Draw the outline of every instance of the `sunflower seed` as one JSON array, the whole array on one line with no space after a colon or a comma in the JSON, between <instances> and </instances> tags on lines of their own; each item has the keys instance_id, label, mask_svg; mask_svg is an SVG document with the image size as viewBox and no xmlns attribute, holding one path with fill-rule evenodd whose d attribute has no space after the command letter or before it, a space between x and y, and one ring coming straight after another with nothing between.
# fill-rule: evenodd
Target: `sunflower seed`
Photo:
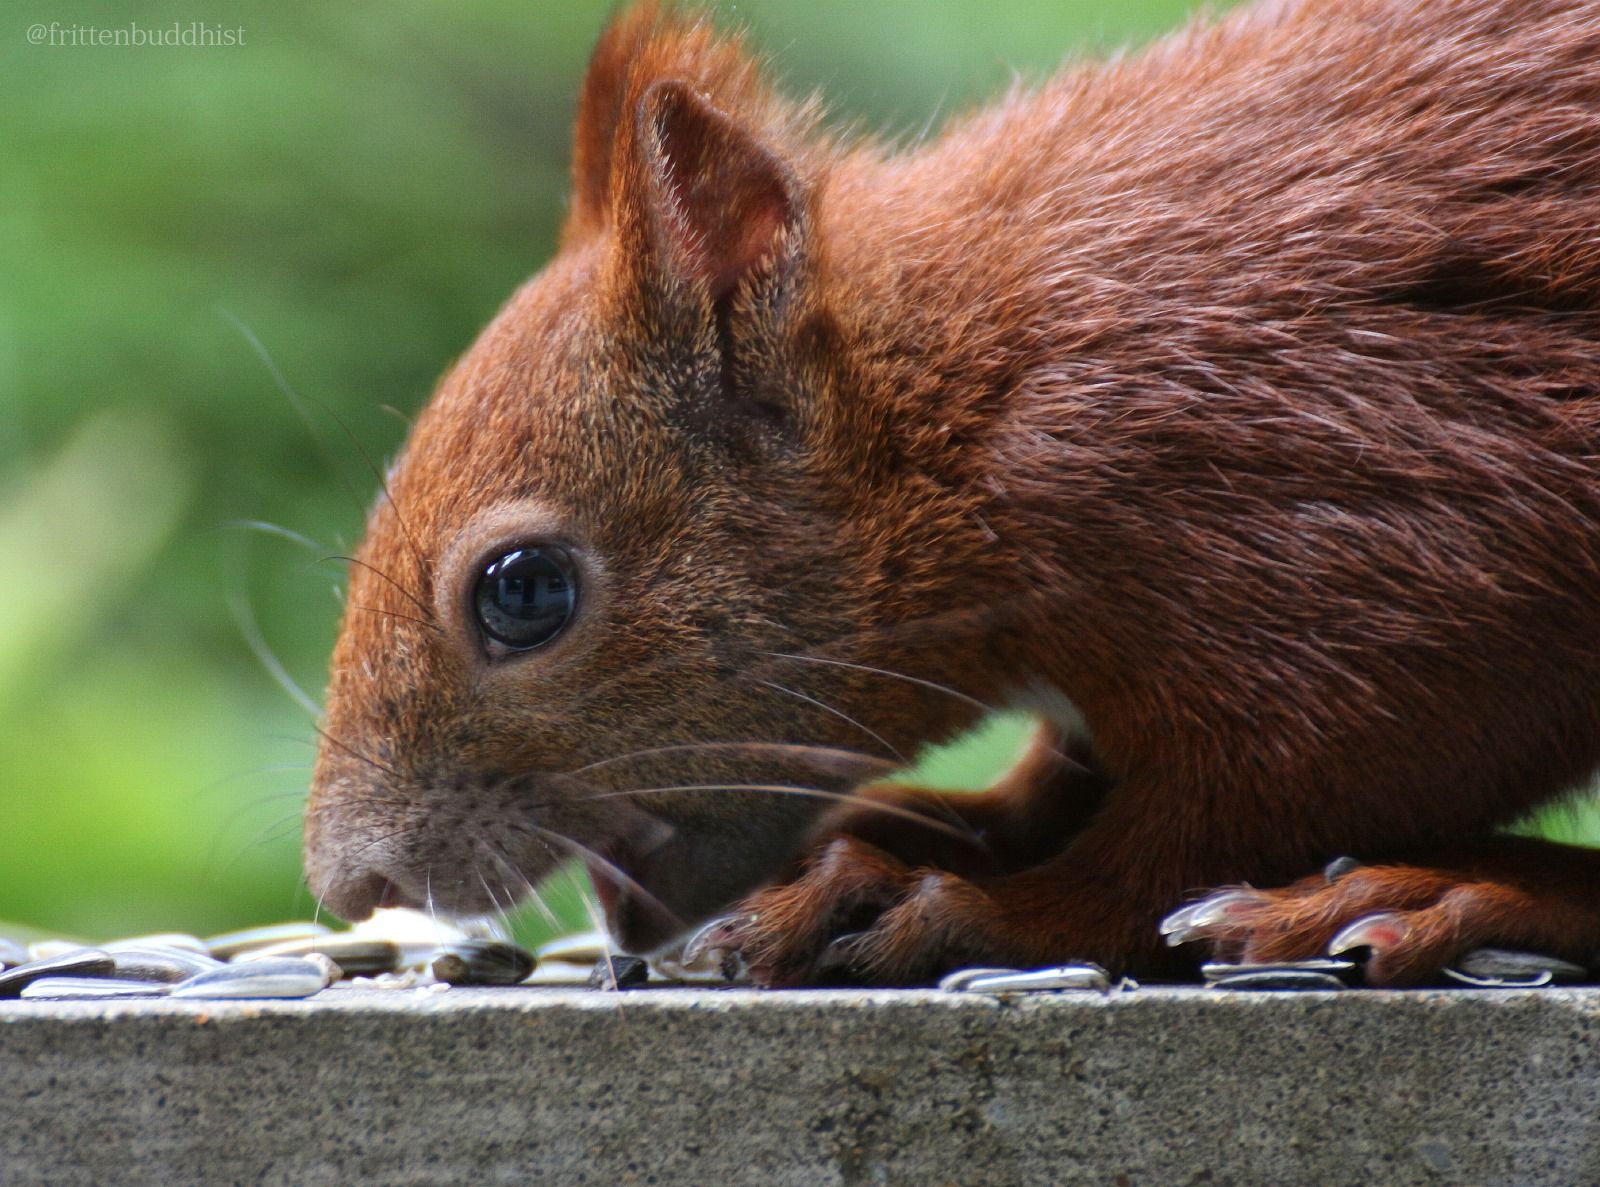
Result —
<instances>
[{"instance_id":1,"label":"sunflower seed","mask_svg":"<svg viewBox=\"0 0 1600 1187\"><path fill-rule=\"evenodd\" d=\"M111 973L114 967L113 958L99 949L78 947L52 957L31 961L0 973L0 998L17 997L25 986L39 979L55 976L97 976Z\"/></svg>"},{"instance_id":2,"label":"sunflower seed","mask_svg":"<svg viewBox=\"0 0 1600 1187\"><path fill-rule=\"evenodd\" d=\"M344 972L338 964L325 954L321 952L310 952L304 958L322 971L325 986L334 984L344 978Z\"/></svg>"},{"instance_id":3,"label":"sunflower seed","mask_svg":"<svg viewBox=\"0 0 1600 1187\"><path fill-rule=\"evenodd\" d=\"M1281 991L1342 990L1346 988L1345 982L1335 974L1286 966L1274 968L1263 968L1220 976L1210 982L1211 988L1229 991L1255 991L1262 990Z\"/></svg>"},{"instance_id":4,"label":"sunflower seed","mask_svg":"<svg viewBox=\"0 0 1600 1187\"><path fill-rule=\"evenodd\" d=\"M177 983L195 975L221 966L221 962L210 957L184 949L156 946L115 946L108 950L114 961L114 976L127 981Z\"/></svg>"},{"instance_id":5,"label":"sunflower seed","mask_svg":"<svg viewBox=\"0 0 1600 1187\"><path fill-rule=\"evenodd\" d=\"M999 976L1010 976L1018 974L1021 970L1010 968L994 968L974 967L955 971L947 975L939 981L938 988L948 992L966 991L974 980Z\"/></svg>"},{"instance_id":6,"label":"sunflower seed","mask_svg":"<svg viewBox=\"0 0 1600 1187\"><path fill-rule=\"evenodd\" d=\"M445 946L433 959L431 965L432 974L440 982L457 985L510 985L519 983L535 969L535 959L532 954L517 945L493 940L466 939Z\"/></svg>"},{"instance_id":7,"label":"sunflower seed","mask_svg":"<svg viewBox=\"0 0 1600 1187\"><path fill-rule=\"evenodd\" d=\"M308 921L298 921L228 932L207 938L204 942L209 954L219 960L226 961L248 951L296 940L306 940L330 934L331 930L324 924Z\"/></svg>"},{"instance_id":8,"label":"sunflower seed","mask_svg":"<svg viewBox=\"0 0 1600 1187\"><path fill-rule=\"evenodd\" d=\"M31 942L26 948L28 961L50 960L89 947L84 942L65 939L50 939Z\"/></svg>"},{"instance_id":9,"label":"sunflower seed","mask_svg":"<svg viewBox=\"0 0 1600 1187\"><path fill-rule=\"evenodd\" d=\"M1027 971L997 973L973 978L966 983L964 991L989 994L1035 992L1065 990L1091 990L1106 992L1111 988L1109 974L1100 966L1085 962Z\"/></svg>"},{"instance_id":10,"label":"sunflower seed","mask_svg":"<svg viewBox=\"0 0 1600 1187\"><path fill-rule=\"evenodd\" d=\"M1587 976L1587 970L1582 966L1548 955L1507 949L1483 948L1468 953L1444 973L1464 983L1513 986L1521 984L1536 984L1583 981Z\"/></svg>"},{"instance_id":11,"label":"sunflower seed","mask_svg":"<svg viewBox=\"0 0 1600 1187\"><path fill-rule=\"evenodd\" d=\"M608 936L603 931L589 931L556 938L539 947L535 952L540 965L550 962L566 962L588 966L609 954L614 950Z\"/></svg>"},{"instance_id":12,"label":"sunflower seed","mask_svg":"<svg viewBox=\"0 0 1600 1187\"><path fill-rule=\"evenodd\" d=\"M1332 958L1310 958L1298 961L1237 963L1219 962L1208 962L1199 966L1202 977L1208 984L1245 974L1286 973L1314 973L1332 976L1345 980L1355 978L1358 966L1352 961Z\"/></svg>"},{"instance_id":13,"label":"sunflower seed","mask_svg":"<svg viewBox=\"0 0 1600 1187\"><path fill-rule=\"evenodd\" d=\"M290 957L233 963L199 974L172 988L171 995L176 998L230 999L235 998L302 998L317 993L331 983L328 969L314 960Z\"/></svg>"},{"instance_id":14,"label":"sunflower seed","mask_svg":"<svg viewBox=\"0 0 1600 1187\"><path fill-rule=\"evenodd\" d=\"M639 957L619 955L605 957L596 962L589 976L587 983L590 988L606 990L625 990L645 985L649 978L648 962Z\"/></svg>"},{"instance_id":15,"label":"sunflower seed","mask_svg":"<svg viewBox=\"0 0 1600 1187\"><path fill-rule=\"evenodd\" d=\"M319 952L331 959L347 976L366 975L396 971L409 963L400 946L392 941L357 937L346 933L291 940L247 951L234 959L233 964L240 965L286 957L303 957ZM427 952L418 952L416 960L424 959Z\"/></svg>"},{"instance_id":16,"label":"sunflower seed","mask_svg":"<svg viewBox=\"0 0 1600 1187\"><path fill-rule=\"evenodd\" d=\"M26 999L86 999L166 996L170 989L166 984L143 980L125 980L85 977L44 977L30 983L22 989L20 996Z\"/></svg>"},{"instance_id":17,"label":"sunflower seed","mask_svg":"<svg viewBox=\"0 0 1600 1187\"><path fill-rule=\"evenodd\" d=\"M190 933L158 933L122 938L98 946L111 954L124 949L139 949L157 947L178 949L202 955L209 955L204 941Z\"/></svg>"}]
</instances>

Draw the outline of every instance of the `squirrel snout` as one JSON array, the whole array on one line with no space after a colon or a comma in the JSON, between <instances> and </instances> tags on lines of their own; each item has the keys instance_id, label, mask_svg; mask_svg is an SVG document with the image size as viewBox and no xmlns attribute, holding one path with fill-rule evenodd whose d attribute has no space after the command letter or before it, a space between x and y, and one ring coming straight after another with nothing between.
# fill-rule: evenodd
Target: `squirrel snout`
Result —
<instances>
[{"instance_id":1,"label":"squirrel snout","mask_svg":"<svg viewBox=\"0 0 1600 1187\"><path fill-rule=\"evenodd\" d=\"M421 908L425 905L380 871L372 870L338 871L312 885L320 905L342 918L351 921L366 919L376 910L397 907Z\"/></svg>"}]
</instances>

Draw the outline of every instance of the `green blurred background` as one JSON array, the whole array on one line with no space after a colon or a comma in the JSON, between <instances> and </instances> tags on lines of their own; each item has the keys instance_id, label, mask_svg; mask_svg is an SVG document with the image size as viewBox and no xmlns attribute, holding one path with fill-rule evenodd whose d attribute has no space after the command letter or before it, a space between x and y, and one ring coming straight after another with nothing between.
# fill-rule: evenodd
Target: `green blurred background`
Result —
<instances>
[{"instance_id":1,"label":"green blurred background","mask_svg":"<svg viewBox=\"0 0 1600 1187\"><path fill-rule=\"evenodd\" d=\"M312 905L298 878L298 818L313 750L312 720L274 681L249 640L259 636L294 681L317 694L335 625L341 566L320 559L351 547L376 482L365 458L388 458L437 376L514 287L548 257L563 210L570 122L578 77L608 3L474 0L456 4L283 2L137 4L102 2L10 8L0 38L0 397L0 918L90 937L155 929L209 930L307 915ZM836 114L903 135L1072 55L1135 43L1181 21L1189 0L760 0L723 9L751 27L793 89L825 88ZM79 26L165 29L192 22L237 31L238 46L140 48L67 44ZM958 751L934 756L924 774L949 786L981 781L1014 751L1020 725L1004 720ZM569 922L583 919L571 887L555 896ZM30 44L30 25L54 23L53 44ZM278 525L281 536L240 526L242 520ZM520 925L530 937L548 925L532 914ZM304 418L282 387L304 396Z\"/></svg>"}]
</instances>

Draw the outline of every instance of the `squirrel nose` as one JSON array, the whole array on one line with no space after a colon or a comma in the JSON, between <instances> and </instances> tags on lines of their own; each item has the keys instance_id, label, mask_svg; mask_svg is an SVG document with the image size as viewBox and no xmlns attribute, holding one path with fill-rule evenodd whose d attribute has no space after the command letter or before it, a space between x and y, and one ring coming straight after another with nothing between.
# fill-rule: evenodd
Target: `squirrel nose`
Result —
<instances>
[{"instance_id":1,"label":"squirrel nose","mask_svg":"<svg viewBox=\"0 0 1600 1187\"><path fill-rule=\"evenodd\" d=\"M366 919L377 909L400 907L421 908L423 904L379 871L357 871L350 875L330 881L322 890L321 903L335 914L352 922Z\"/></svg>"}]
</instances>

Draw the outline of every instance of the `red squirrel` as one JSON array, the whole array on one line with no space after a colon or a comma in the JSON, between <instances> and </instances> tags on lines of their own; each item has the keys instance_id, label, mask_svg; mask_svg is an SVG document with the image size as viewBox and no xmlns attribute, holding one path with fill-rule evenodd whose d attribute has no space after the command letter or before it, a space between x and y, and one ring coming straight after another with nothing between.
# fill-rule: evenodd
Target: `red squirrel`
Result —
<instances>
[{"instance_id":1,"label":"red squirrel","mask_svg":"<svg viewBox=\"0 0 1600 1187\"><path fill-rule=\"evenodd\" d=\"M1600 853L1499 831L1579 787L1600 763L1600 14L1592 0L1306 0L1246 8L1122 59L1072 68L905 148L828 130L815 103L782 98L738 38L691 13L645 5L616 17L596 47L578 103L570 211L558 252L449 371L414 428L355 558L305 825L309 886L341 916L401 903L467 913L506 907L562 861L583 857L619 944L646 953L725 911L710 939L742 954L759 984L920 984L960 965L1037 966L1082 957L1126 973L1162 974L1208 953L1259 961L1366 948L1369 982L1416 984L1471 948L1495 943L1593 962L1600 953ZM951 796L879 782L921 747L952 738L996 706L1029 709L1041 722L1027 754L987 792Z\"/></svg>"}]
</instances>

